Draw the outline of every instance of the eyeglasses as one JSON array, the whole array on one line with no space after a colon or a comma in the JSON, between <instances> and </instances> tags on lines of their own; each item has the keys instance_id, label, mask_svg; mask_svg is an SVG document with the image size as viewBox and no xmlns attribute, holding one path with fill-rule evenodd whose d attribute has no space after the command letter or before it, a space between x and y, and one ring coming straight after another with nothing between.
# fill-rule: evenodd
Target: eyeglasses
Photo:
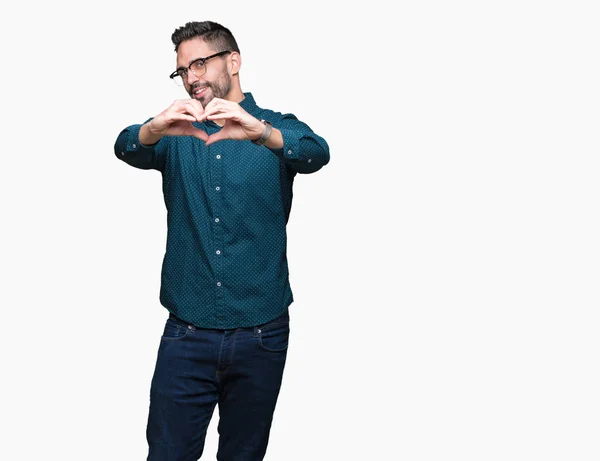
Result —
<instances>
[{"instance_id":1,"label":"eyeglasses","mask_svg":"<svg viewBox=\"0 0 600 461\"><path fill-rule=\"evenodd\" d=\"M222 51L206 57L197 59L191 62L187 68L183 67L180 67L169 76L177 85L182 86L187 78L188 73L188 69L197 77L204 75L206 71L206 61L213 58L225 55L231 53L231 51Z\"/></svg>"}]
</instances>

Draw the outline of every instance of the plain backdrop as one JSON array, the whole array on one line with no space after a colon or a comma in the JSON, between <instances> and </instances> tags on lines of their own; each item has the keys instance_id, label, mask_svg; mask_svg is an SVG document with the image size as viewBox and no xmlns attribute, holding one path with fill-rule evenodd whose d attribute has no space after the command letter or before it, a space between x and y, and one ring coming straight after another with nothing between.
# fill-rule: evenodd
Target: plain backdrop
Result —
<instances>
[{"instance_id":1,"label":"plain backdrop","mask_svg":"<svg viewBox=\"0 0 600 461\"><path fill-rule=\"evenodd\" d=\"M1 460L143 460L147 452L145 433L151 376L166 314L158 299L167 225L159 172L134 169L114 157L113 144L123 127L144 121L186 94L166 78L176 65L170 33L190 20L213 20L228 26L237 38L243 58L241 82L261 106L295 114L329 142L332 162L315 174L297 176L288 230L290 278L296 300L291 307L292 329L286 370L266 460L547 461L600 459L599 289L600 262L599 167L600 78L598 13L595 1L564 1L274 2L25 2L1 7L2 82L1 244L2 297L0 420L2 424ZM216 414L210 426L203 459L216 459Z\"/></svg>"}]
</instances>

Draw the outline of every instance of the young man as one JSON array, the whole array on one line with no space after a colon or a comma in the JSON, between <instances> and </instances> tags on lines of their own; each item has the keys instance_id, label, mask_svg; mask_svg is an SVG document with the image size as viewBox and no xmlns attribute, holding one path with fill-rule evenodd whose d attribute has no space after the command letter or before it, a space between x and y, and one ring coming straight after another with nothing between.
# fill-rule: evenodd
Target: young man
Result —
<instances>
[{"instance_id":1,"label":"young man","mask_svg":"<svg viewBox=\"0 0 600 461\"><path fill-rule=\"evenodd\" d=\"M160 302L169 311L152 380L148 425L149 461L188 461L200 459L210 418L217 403L219 410L219 445L217 459L223 461L258 461L264 458L286 359L289 330L288 306L293 302L286 256L286 226L291 207L293 179L297 173L314 173L330 161L328 143L293 115L260 108L251 94L242 92L239 76L242 60L237 43L229 30L221 25L210 21L186 23L171 35L177 56L177 68L169 77L184 86L191 99L178 100L142 125L131 125L120 133L115 145L115 156L134 167L161 171L168 223L167 246L162 268Z\"/></svg>"}]
</instances>

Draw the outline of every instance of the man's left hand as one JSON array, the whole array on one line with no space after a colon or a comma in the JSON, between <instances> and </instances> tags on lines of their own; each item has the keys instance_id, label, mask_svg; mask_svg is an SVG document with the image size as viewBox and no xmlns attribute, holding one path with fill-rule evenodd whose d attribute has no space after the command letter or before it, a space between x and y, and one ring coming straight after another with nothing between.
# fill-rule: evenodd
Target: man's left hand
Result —
<instances>
[{"instance_id":1,"label":"man's left hand","mask_svg":"<svg viewBox=\"0 0 600 461\"><path fill-rule=\"evenodd\" d=\"M204 109L203 117L207 120L226 120L220 131L209 136L206 145L209 145L221 140L255 140L261 137L265 130L265 126L262 122L251 115L242 108L238 103L218 98L213 98Z\"/></svg>"}]
</instances>

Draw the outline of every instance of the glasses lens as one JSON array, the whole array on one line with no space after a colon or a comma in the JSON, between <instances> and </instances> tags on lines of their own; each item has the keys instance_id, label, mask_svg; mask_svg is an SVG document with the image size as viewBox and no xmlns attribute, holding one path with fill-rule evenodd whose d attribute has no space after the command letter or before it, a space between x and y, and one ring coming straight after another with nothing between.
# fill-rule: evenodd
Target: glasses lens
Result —
<instances>
[{"instance_id":1,"label":"glasses lens","mask_svg":"<svg viewBox=\"0 0 600 461\"><path fill-rule=\"evenodd\" d=\"M183 86L183 80L181 76L180 75L176 75L173 79L174 82L179 86Z\"/></svg>"},{"instance_id":2,"label":"glasses lens","mask_svg":"<svg viewBox=\"0 0 600 461\"><path fill-rule=\"evenodd\" d=\"M205 73L206 69L205 63L202 61L198 61L194 63L193 63L191 67L192 71L193 71L194 75L198 76L198 77L203 75Z\"/></svg>"}]
</instances>

